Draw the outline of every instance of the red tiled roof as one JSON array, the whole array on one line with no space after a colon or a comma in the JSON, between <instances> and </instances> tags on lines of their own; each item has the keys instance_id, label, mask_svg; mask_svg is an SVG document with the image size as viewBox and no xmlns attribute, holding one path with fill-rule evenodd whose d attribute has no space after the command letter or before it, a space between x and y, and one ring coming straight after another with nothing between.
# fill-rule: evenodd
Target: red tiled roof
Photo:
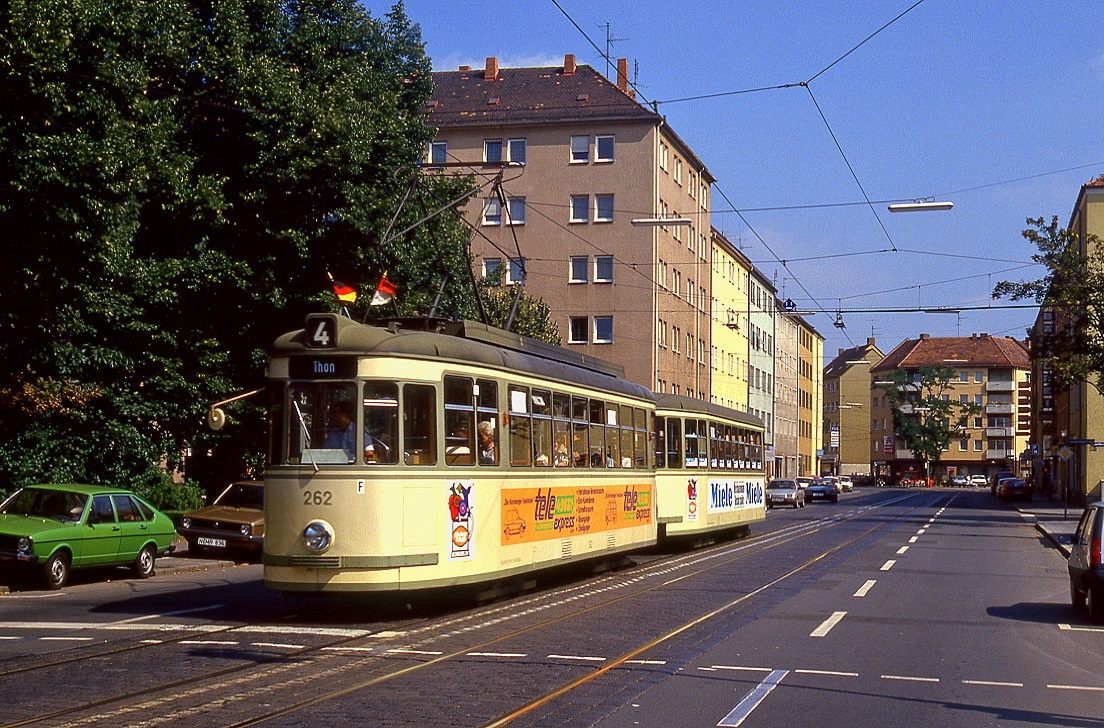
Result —
<instances>
[{"instance_id":1,"label":"red tiled roof","mask_svg":"<svg viewBox=\"0 0 1104 728\"><path fill-rule=\"evenodd\" d=\"M1030 356L1025 344L1011 337L994 337L987 335L978 335L970 337L955 337L908 339L897 346L880 362L872 368L871 372L884 372L899 368L914 369L923 366L948 364L957 368L970 367L1014 368L1027 369L1031 367Z\"/></svg>"},{"instance_id":2,"label":"red tiled roof","mask_svg":"<svg viewBox=\"0 0 1104 728\"><path fill-rule=\"evenodd\" d=\"M481 68L464 71L434 72L433 77L436 87L429 103L430 123L441 128L511 123L612 119L617 120L639 120L659 124L661 117L628 96L588 65L578 65L573 74L565 75L562 67L516 68L500 68L495 79L485 81L485 70Z\"/></svg>"},{"instance_id":3,"label":"red tiled roof","mask_svg":"<svg viewBox=\"0 0 1104 728\"><path fill-rule=\"evenodd\" d=\"M1100 175L1102 176L1096 178L1085 184L1085 187L1104 187L1104 175Z\"/></svg>"}]
</instances>

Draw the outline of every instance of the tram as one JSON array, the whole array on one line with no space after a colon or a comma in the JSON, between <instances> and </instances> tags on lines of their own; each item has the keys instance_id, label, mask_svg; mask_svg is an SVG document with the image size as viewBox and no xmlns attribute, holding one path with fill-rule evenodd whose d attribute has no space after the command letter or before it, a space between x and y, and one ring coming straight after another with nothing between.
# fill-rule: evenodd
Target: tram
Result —
<instances>
[{"instance_id":1,"label":"tram","mask_svg":"<svg viewBox=\"0 0 1104 728\"><path fill-rule=\"evenodd\" d=\"M668 530L695 530L764 518L761 489L744 484L745 501L758 492L759 504L731 515L732 500L695 497L698 518L687 517L687 495L660 510L657 496L656 395L645 387L624 381L622 368L572 351L473 322L394 322L385 327L361 324L336 314L311 314L304 329L286 334L273 345L268 364L269 428L263 565L265 585L281 592L386 593L492 583L547 568L631 552L658 543L660 513ZM681 433L702 433L677 443L677 463L663 450L664 475L686 492L686 473L692 471L703 484L728 476L719 459L737 451L736 412L704 403L660 395L665 404L664 443L676 419ZM701 447L711 447L710 423L716 436L718 461L711 466ZM681 453L694 453L693 466Z\"/></svg>"},{"instance_id":2,"label":"tram","mask_svg":"<svg viewBox=\"0 0 1104 728\"><path fill-rule=\"evenodd\" d=\"M763 425L760 419L752 415L679 395L657 394L654 425L657 519L660 538L691 538L726 530L746 531L750 524L765 520L763 444Z\"/></svg>"}]
</instances>

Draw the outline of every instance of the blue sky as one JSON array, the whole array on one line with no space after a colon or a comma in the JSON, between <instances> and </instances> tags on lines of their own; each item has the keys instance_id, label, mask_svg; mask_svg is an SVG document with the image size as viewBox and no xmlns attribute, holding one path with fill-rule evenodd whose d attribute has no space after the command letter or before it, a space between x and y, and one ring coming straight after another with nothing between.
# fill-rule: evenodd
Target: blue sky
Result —
<instances>
[{"instance_id":1,"label":"blue sky","mask_svg":"<svg viewBox=\"0 0 1104 728\"><path fill-rule=\"evenodd\" d=\"M514 0L509 3L406 0L407 13L419 26L436 71L483 65L487 56L496 56L503 67L560 65L566 52L602 70L606 62L571 20L604 51L608 22L613 58L629 58L642 97L653 102L716 177L712 219L801 309L826 310L809 319L826 338L826 358L873 335L885 353L906 338L986 333L1022 337L1036 314L1030 309L963 311L959 314L844 313L845 330L834 327L836 309L1007 305L988 296L997 281L1039 278L1044 270L1029 265L1034 248L1020 236L1028 216L1068 220L1081 184L1104 174L1104 39L1097 3L1081 0L1029 2L938 0L877 2L625 2L558 0L565 14L550 0ZM935 197L955 203L950 212L888 213L885 203L866 207L859 183L871 201ZM809 85L685 102L676 99L802 82ZM368 1L366 6L379 17L391 3ZM906 13L833 66L838 59L902 13ZM732 212L721 191L744 216Z\"/></svg>"}]
</instances>

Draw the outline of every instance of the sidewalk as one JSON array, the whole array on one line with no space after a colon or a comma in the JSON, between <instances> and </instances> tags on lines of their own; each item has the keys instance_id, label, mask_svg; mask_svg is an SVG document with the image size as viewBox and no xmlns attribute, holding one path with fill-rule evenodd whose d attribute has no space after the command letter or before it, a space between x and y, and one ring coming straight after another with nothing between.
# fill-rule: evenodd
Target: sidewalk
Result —
<instances>
[{"instance_id":1,"label":"sidewalk","mask_svg":"<svg viewBox=\"0 0 1104 728\"><path fill-rule=\"evenodd\" d=\"M253 559L241 554L219 554L208 551L201 557L189 554L187 541L179 540L173 553L158 558L156 562L157 573L175 573L206 570L213 568L223 568L259 563L259 556Z\"/></svg>"},{"instance_id":2,"label":"sidewalk","mask_svg":"<svg viewBox=\"0 0 1104 728\"><path fill-rule=\"evenodd\" d=\"M1068 557L1070 552L1070 544L1059 542L1062 536L1072 537L1082 513L1081 507L1071 505L1066 508L1062 503L1043 501L1032 501L1034 502L1017 504L1016 507L1023 517L1034 521L1035 528L1041 533L1062 553Z\"/></svg>"}]
</instances>

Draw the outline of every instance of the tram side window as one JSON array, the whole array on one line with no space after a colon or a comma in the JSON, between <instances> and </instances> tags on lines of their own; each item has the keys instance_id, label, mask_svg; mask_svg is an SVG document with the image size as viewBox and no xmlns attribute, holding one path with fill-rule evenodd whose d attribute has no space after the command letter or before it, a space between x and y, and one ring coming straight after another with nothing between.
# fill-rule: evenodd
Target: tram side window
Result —
<instances>
[{"instance_id":1,"label":"tram side window","mask_svg":"<svg viewBox=\"0 0 1104 728\"><path fill-rule=\"evenodd\" d=\"M530 405L528 388L510 385L508 389L509 397L510 462L510 466L528 466L532 464L531 435L531 419L529 415Z\"/></svg>"},{"instance_id":2,"label":"tram side window","mask_svg":"<svg viewBox=\"0 0 1104 728\"><path fill-rule=\"evenodd\" d=\"M485 379L478 379L476 383L477 389L477 430L479 454L478 461L480 465L489 466L495 466L499 464L498 392L497 381Z\"/></svg>"},{"instance_id":3,"label":"tram side window","mask_svg":"<svg viewBox=\"0 0 1104 728\"><path fill-rule=\"evenodd\" d=\"M589 467L589 431L588 418L589 404L587 398L571 396L572 418L572 456L575 467Z\"/></svg>"},{"instance_id":4,"label":"tram side window","mask_svg":"<svg viewBox=\"0 0 1104 728\"><path fill-rule=\"evenodd\" d=\"M621 453L621 438L618 426L621 422L618 404L607 404L605 410L606 449L605 453L606 467L622 467Z\"/></svg>"},{"instance_id":5,"label":"tram side window","mask_svg":"<svg viewBox=\"0 0 1104 728\"><path fill-rule=\"evenodd\" d=\"M716 469L724 467L724 459L723 426L720 426L713 422L708 423L710 439L710 467Z\"/></svg>"},{"instance_id":6,"label":"tram side window","mask_svg":"<svg viewBox=\"0 0 1104 728\"><path fill-rule=\"evenodd\" d=\"M436 390L432 385L405 384L403 388L403 427L404 461L407 465L435 465L437 461L436 424Z\"/></svg>"},{"instance_id":7,"label":"tram side window","mask_svg":"<svg viewBox=\"0 0 1104 728\"><path fill-rule=\"evenodd\" d=\"M666 459L668 468L678 469L682 467L682 420L679 418L668 418L667 422Z\"/></svg>"},{"instance_id":8,"label":"tram side window","mask_svg":"<svg viewBox=\"0 0 1104 728\"><path fill-rule=\"evenodd\" d=\"M366 381L363 390L364 450L365 462L369 464L396 464L398 460L398 450L396 446L398 439L398 387L394 382L374 381Z\"/></svg>"},{"instance_id":9,"label":"tram side window","mask_svg":"<svg viewBox=\"0 0 1104 728\"><path fill-rule=\"evenodd\" d=\"M736 431L736 467L744 470L752 466L749 461L753 459L750 453L751 448L750 441L750 433L746 430L742 428L734 428Z\"/></svg>"},{"instance_id":10,"label":"tram side window","mask_svg":"<svg viewBox=\"0 0 1104 728\"><path fill-rule=\"evenodd\" d=\"M605 429L602 423L605 412L604 404L600 401L591 399L589 403L589 432L590 446L589 461L590 467L606 467L605 448Z\"/></svg>"},{"instance_id":11,"label":"tram side window","mask_svg":"<svg viewBox=\"0 0 1104 728\"><path fill-rule=\"evenodd\" d=\"M620 412L620 449L621 453L620 466L623 468L634 468L633 447L634 434L633 425L632 407L625 405L621 405Z\"/></svg>"},{"instance_id":12,"label":"tram side window","mask_svg":"<svg viewBox=\"0 0 1104 728\"><path fill-rule=\"evenodd\" d=\"M284 386L282 382L269 382L267 389L268 413L267 417L268 435L268 452L267 463L274 464L283 462L283 436L285 424L284 419L285 412L284 405Z\"/></svg>"},{"instance_id":13,"label":"tram side window","mask_svg":"<svg viewBox=\"0 0 1104 728\"><path fill-rule=\"evenodd\" d=\"M655 462L657 468L661 469L666 467L666 418L662 416L655 416L653 419L654 432Z\"/></svg>"},{"instance_id":14,"label":"tram side window","mask_svg":"<svg viewBox=\"0 0 1104 728\"><path fill-rule=\"evenodd\" d=\"M550 391L534 389L531 398L532 418L532 432L533 464L542 467L548 467L552 465L552 395Z\"/></svg>"},{"instance_id":15,"label":"tram side window","mask_svg":"<svg viewBox=\"0 0 1104 728\"><path fill-rule=\"evenodd\" d=\"M698 467L698 446L697 421L692 419L685 419L685 441L686 467L691 468Z\"/></svg>"},{"instance_id":16,"label":"tram side window","mask_svg":"<svg viewBox=\"0 0 1104 728\"><path fill-rule=\"evenodd\" d=\"M454 465L467 466L474 465L476 459L475 448L475 415L476 403L472 379L466 377L444 376L445 458L446 465Z\"/></svg>"},{"instance_id":17,"label":"tram side window","mask_svg":"<svg viewBox=\"0 0 1104 728\"><path fill-rule=\"evenodd\" d=\"M295 383L289 389L289 410L287 440L287 462L294 464L344 464L356 462L357 446L357 431L356 386L351 382L327 382L323 383Z\"/></svg>"},{"instance_id":18,"label":"tram side window","mask_svg":"<svg viewBox=\"0 0 1104 728\"><path fill-rule=\"evenodd\" d=\"M570 443L570 398L567 394L553 393L553 436L554 440L553 463L555 467L569 467L572 462Z\"/></svg>"},{"instance_id":19,"label":"tram side window","mask_svg":"<svg viewBox=\"0 0 1104 728\"><path fill-rule=\"evenodd\" d=\"M639 408L633 408L633 454L634 466L637 468L647 468L651 465L648 460L648 445L647 412Z\"/></svg>"}]
</instances>

